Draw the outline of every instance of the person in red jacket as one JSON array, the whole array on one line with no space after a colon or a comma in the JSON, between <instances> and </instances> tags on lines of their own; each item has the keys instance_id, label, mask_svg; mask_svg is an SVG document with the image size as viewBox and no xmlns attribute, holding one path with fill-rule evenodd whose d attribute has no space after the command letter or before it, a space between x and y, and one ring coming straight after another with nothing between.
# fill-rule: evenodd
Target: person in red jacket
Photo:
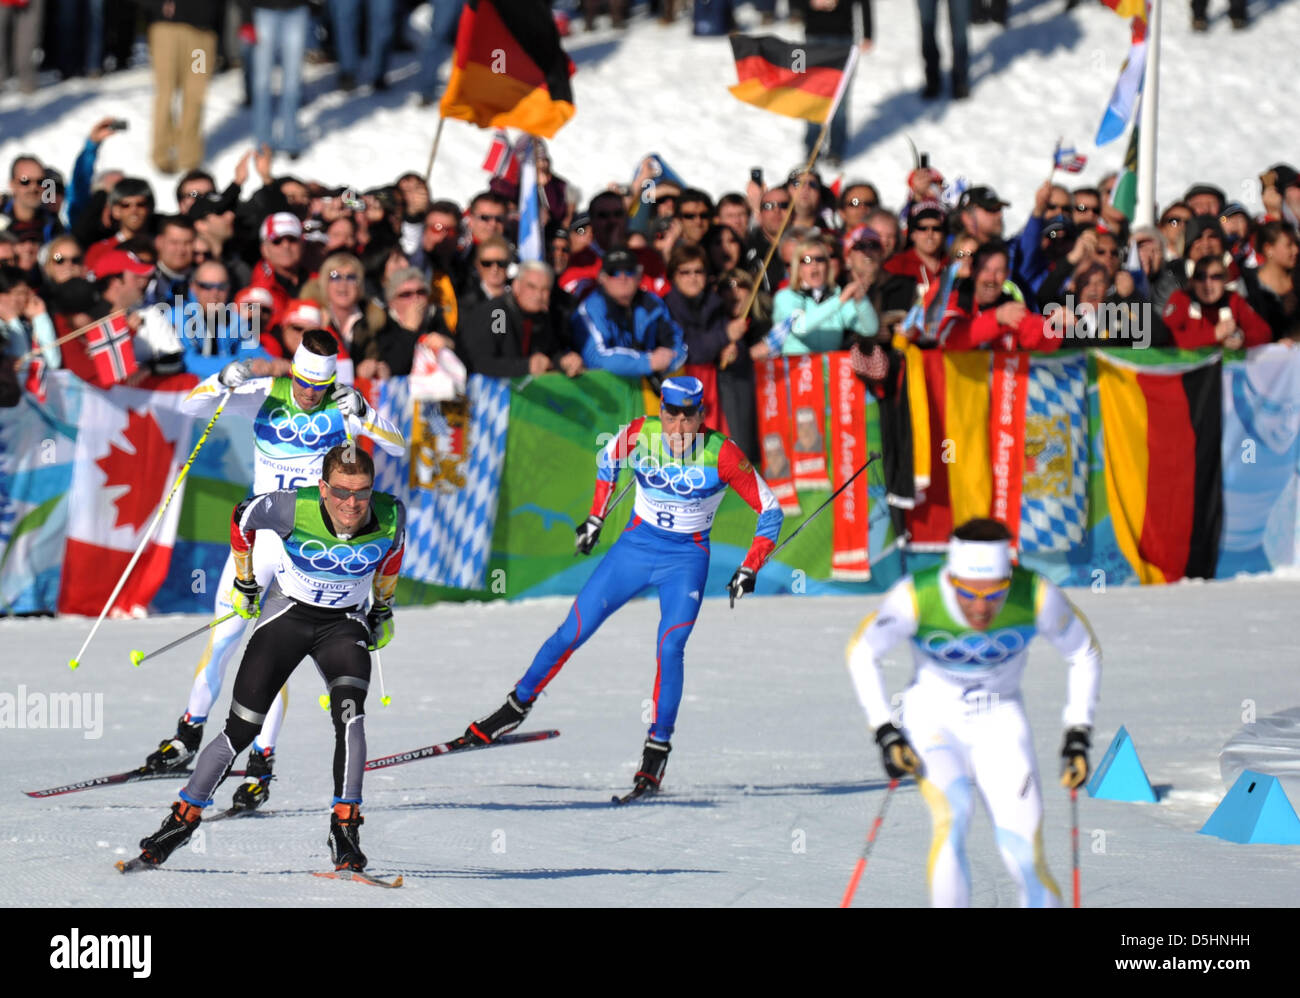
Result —
<instances>
[{"instance_id":1,"label":"person in red jacket","mask_svg":"<svg viewBox=\"0 0 1300 998\"><path fill-rule=\"evenodd\" d=\"M888 273L910 277L919 284L927 285L939 279L948 262L944 243L947 213L943 205L938 201L927 200L914 203L910 209L907 229L908 239L908 248L883 261L883 269Z\"/></svg>"},{"instance_id":2,"label":"person in red jacket","mask_svg":"<svg viewBox=\"0 0 1300 998\"><path fill-rule=\"evenodd\" d=\"M954 351L984 348L1003 351L1022 350L1052 351L1062 346L1062 339L1044 316L1028 309L1018 288L1009 279L1009 253L1005 244L996 241L980 246L973 258L970 278L960 280L951 294L938 328L938 344L941 349Z\"/></svg>"},{"instance_id":3,"label":"person in red jacket","mask_svg":"<svg viewBox=\"0 0 1300 998\"><path fill-rule=\"evenodd\" d=\"M1229 271L1219 256L1203 258L1197 262L1191 278L1190 291L1174 291L1170 296L1163 313L1163 321L1171 333L1176 347L1186 349L1220 345L1228 349L1240 349L1269 343L1272 337L1269 325L1247 302L1241 295L1225 290Z\"/></svg>"}]
</instances>

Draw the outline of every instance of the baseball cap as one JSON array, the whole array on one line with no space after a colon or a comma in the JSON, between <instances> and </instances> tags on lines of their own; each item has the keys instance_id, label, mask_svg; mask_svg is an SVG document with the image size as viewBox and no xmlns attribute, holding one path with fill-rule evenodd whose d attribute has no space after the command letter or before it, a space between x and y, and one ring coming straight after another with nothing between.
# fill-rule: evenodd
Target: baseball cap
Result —
<instances>
[{"instance_id":1,"label":"baseball cap","mask_svg":"<svg viewBox=\"0 0 1300 998\"><path fill-rule=\"evenodd\" d=\"M883 252L883 243L879 234L875 229L864 224L853 228L845 237L843 242L845 251L857 250Z\"/></svg>"},{"instance_id":2,"label":"baseball cap","mask_svg":"<svg viewBox=\"0 0 1300 998\"><path fill-rule=\"evenodd\" d=\"M270 290L264 287L251 285L238 291L233 298L236 305L251 304L269 308L274 308L274 300Z\"/></svg>"},{"instance_id":3,"label":"baseball cap","mask_svg":"<svg viewBox=\"0 0 1300 998\"><path fill-rule=\"evenodd\" d=\"M1221 220L1237 215L1241 215L1249 218L1249 213L1241 203L1236 201L1232 201L1225 204L1220 214Z\"/></svg>"},{"instance_id":4,"label":"baseball cap","mask_svg":"<svg viewBox=\"0 0 1300 998\"><path fill-rule=\"evenodd\" d=\"M233 210L233 205L229 204L220 194L210 193L196 198L188 213L189 219L196 221L211 215Z\"/></svg>"},{"instance_id":5,"label":"baseball cap","mask_svg":"<svg viewBox=\"0 0 1300 998\"><path fill-rule=\"evenodd\" d=\"M153 273L154 266L142 261L132 253L119 249L110 249L98 255L93 265L93 273L87 275L94 280L99 280L112 276L128 273L144 276Z\"/></svg>"},{"instance_id":6,"label":"baseball cap","mask_svg":"<svg viewBox=\"0 0 1300 998\"><path fill-rule=\"evenodd\" d=\"M988 211L995 211L1003 207L1008 207L1011 203L1001 200L993 188L982 185L970 188L963 192L958 204L958 210L964 210L972 205Z\"/></svg>"},{"instance_id":7,"label":"baseball cap","mask_svg":"<svg viewBox=\"0 0 1300 998\"><path fill-rule=\"evenodd\" d=\"M660 395L663 406L686 411L688 415L693 414L702 405L704 387L702 381L693 377L679 376L667 379L662 383Z\"/></svg>"},{"instance_id":8,"label":"baseball cap","mask_svg":"<svg viewBox=\"0 0 1300 998\"><path fill-rule=\"evenodd\" d=\"M1062 214L1052 217L1043 228L1042 235L1049 238L1057 238L1073 234L1073 227L1069 218Z\"/></svg>"},{"instance_id":9,"label":"baseball cap","mask_svg":"<svg viewBox=\"0 0 1300 998\"><path fill-rule=\"evenodd\" d=\"M273 241L278 238L288 236L301 239L303 232L301 221L294 215L288 212L277 212L266 217L260 227L259 232L261 241L266 242Z\"/></svg>"},{"instance_id":10,"label":"baseball cap","mask_svg":"<svg viewBox=\"0 0 1300 998\"><path fill-rule=\"evenodd\" d=\"M1186 201L1194 196L1203 195L1210 195L1216 197L1221 205L1227 201L1227 197L1223 190L1211 184L1205 183L1197 183L1188 189L1183 196L1182 200Z\"/></svg>"},{"instance_id":11,"label":"baseball cap","mask_svg":"<svg viewBox=\"0 0 1300 998\"><path fill-rule=\"evenodd\" d=\"M570 230L575 231L578 229L591 227L591 215L587 212L583 211L575 214L570 224Z\"/></svg>"},{"instance_id":12,"label":"baseball cap","mask_svg":"<svg viewBox=\"0 0 1300 998\"><path fill-rule=\"evenodd\" d=\"M942 222L947 218L947 210L941 202L934 200L925 200L914 203L909 210L908 220L909 224L924 217L933 217Z\"/></svg>"},{"instance_id":13,"label":"baseball cap","mask_svg":"<svg viewBox=\"0 0 1300 998\"><path fill-rule=\"evenodd\" d=\"M287 305L281 319L282 324L294 324L310 328L321 328L324 322L322 310L314 301L302 299L293 299Z\"/></svg>"},{"instance_id":14,"label":"baseball cap","mask_svg":"<svg viewBox=\"0 0 1300 998\"><path fill-rule=\"evenodd\" d=\"M641 269L640 263L636 256L627 248L620 247L611 250L604 255L601 269L604 274L611 275L622 273L639 273Z\"/></svg>"}]
</instances>

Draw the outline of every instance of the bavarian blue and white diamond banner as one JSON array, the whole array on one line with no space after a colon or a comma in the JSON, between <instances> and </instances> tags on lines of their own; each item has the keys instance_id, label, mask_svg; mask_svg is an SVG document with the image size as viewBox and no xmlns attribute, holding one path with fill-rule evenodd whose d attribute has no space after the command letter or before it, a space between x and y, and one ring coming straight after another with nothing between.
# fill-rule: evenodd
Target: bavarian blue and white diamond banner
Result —
<instances>
[{"instance_id":1,"label":"bavarian blue and white diamond banner","mask_svg":"<svg viewBox=\"0 0 1300 998\"><path fill-rule=\"evenodd\" d=\"M470 589L484 589L505 454L510 401L510 381L476 375L469 378L466 399L449 402L426 402L413 399L407 377L393 378L381 383L377 408L401 430L409 445L408 455L398 459L376 452L376 488L401 498L408 509L406 548L401 576L421 582Z\"/></svg>"},{"instance_id":2,"label":"bavarian blue and white diamond banner","mask_svg":"<svg viewBox=\"0 0 1300 998\"><path fill-rule=\"evenodd\" d=\"M1025 417L1025 451L1020 520L1020 551L1025 554L1067 551L1083 544L1088 520L1087 377L1087 358L1081 355L1073 357L1033 357L1029 368Z\"/></svg>"}]
</instances>

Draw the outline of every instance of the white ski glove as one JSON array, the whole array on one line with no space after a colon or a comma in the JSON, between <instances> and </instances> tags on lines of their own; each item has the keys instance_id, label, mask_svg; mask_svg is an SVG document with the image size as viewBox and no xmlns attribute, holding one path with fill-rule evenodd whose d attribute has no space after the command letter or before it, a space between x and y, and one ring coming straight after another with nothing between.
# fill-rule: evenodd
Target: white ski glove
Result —
<instances>
[{"instance_id":1,"label":"white ski glove","mask_svg":"<svg viewBox=\"0 0 1300 998\"><path fill-rule=\"evenodd\" d=\"M237 388L253 377L251 365L246 362L236 362L230 363L223 367L218 377L219 384L231 389Z\"/></svg>"},{"instance_id":2,"label":"white ski glove","mask_svg":"<svg viewBox=\"0 0 1300 998\"><path fill-rule=\"evenodd\" d=\"M340 384L336 384L333 397L339 411L345 418L353 416L364 422L369 414L369 407L361 393L353 387Z\"/></svg>"}]
</instances>

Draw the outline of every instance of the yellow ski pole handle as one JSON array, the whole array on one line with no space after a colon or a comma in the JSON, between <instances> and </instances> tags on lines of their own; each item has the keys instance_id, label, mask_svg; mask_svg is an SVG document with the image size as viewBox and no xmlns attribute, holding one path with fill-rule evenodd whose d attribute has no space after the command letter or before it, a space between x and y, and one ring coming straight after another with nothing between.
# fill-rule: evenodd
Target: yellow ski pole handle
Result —
<instances>
[{"instance_id":1,"label":"yellow ski pole handle","mask_svg":"<svg viewBox=\"0 0 1300 998\"><path fill-rule=\"evenodd\" d=\"M131 559L103 608L95 624L76 655L68 661L69 669L75 670L81 665L80 660L102 623L159 524L165 512L184 479L225 406L233 394L233 389L229 389L217 408L181 470Z\"/></svg>"}]
</instances>

